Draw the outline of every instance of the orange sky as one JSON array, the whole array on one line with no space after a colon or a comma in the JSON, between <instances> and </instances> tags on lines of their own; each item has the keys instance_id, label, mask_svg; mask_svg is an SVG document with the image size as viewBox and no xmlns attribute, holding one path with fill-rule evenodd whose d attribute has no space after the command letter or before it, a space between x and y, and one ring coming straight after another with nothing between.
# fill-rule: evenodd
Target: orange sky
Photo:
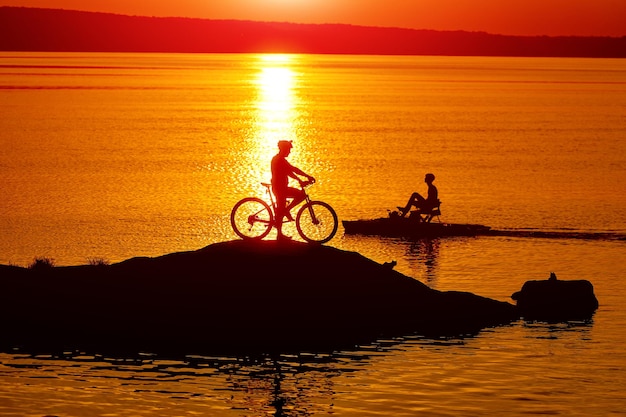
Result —
<instances>
[{"instance_id":1,"label":"orange sky","mask_svg":"<svg viewBox=\"0 0 626 417\"><path fill-rule=\"evenodd\" d=\"M520 35L571 35L626 36L626 0L305 0L0 0L0 6L16 6L58 8L110 12L135 15L156 16L179 16L218 19L236 19L266 21L285 21L301 23L344 23L362 25L444 30L486 31L490 33Z\"/></svg>"}]
</instances>

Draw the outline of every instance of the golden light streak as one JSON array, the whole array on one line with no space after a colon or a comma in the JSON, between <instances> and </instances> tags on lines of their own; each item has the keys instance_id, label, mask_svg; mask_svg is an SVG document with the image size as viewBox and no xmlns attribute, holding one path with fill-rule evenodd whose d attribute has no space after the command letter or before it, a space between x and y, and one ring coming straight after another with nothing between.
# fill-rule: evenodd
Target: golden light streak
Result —
<instances>
[{"instance_id":1,"label":"golden light streak","mask_svg":"<svg viewBox=\"0 0 626 417\"><path fill-rule=\"evenodd\" d=\"M293 56L277 54L260 55L260 67L259 72L254 82L257 88L258 94L254 105L255 111L254 135L250 149L252 162L259 167L259 174L264 176L265 180L270 180L270 160L277 150L277 141L282 140L295 140L297 136L297 118L298 118L296 89L297 79L297 74L291 67Z\"/></svg>"}]
</instances>

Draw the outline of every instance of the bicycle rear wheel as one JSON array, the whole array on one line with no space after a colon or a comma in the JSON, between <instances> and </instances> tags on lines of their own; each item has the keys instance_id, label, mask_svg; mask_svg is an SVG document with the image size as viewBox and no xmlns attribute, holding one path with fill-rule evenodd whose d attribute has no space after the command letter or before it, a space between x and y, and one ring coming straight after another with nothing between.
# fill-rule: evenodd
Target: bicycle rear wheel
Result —
<instances>
[{"instance_id":1,"label":"bicycle rear wheel","mask_svg":"<svg viewBox=\"0 0 626 417\"><path fill-rule=\"evenodd\" d=\"M296 218L296 227L301 237L306 241L312 243L325 243L331 240L334 236L338 227L338 218L333 208L327 203L319 201L311 201L303 206L299 211Z\"/></svg>"},{"instance_id":2,"label":"bicycle rear wheel","mask_svg":"<svg viewBox=\"0 0 626 417\"><path fill-rule=\"evenodd\" d=\"M268 204L259 198L253 197L247 197L236 203L231 212L230 220L232 228L238 236L244 239L261 239L268 235L271 230L274 221L272 212Z\"/></svg>"}]
</instances>

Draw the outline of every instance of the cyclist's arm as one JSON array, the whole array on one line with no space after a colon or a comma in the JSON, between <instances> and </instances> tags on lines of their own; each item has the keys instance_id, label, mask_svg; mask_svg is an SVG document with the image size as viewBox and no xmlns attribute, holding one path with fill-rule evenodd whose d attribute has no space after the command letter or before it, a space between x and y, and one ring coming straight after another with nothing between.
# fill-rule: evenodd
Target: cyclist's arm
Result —
<instances>
[{"instance_id":1,"label":"cyclist's arm","mask_svg":"<svg viewBox=\"0 0 626 417\"><path fill-rule=\"evenodd\" d=\"M289 176L299 181L301 179L297 176L299 175L307 178L308 180L312 181L316 180L311 176L300 169L290 164L291 170Z\"/></svg>"}]
</instances>

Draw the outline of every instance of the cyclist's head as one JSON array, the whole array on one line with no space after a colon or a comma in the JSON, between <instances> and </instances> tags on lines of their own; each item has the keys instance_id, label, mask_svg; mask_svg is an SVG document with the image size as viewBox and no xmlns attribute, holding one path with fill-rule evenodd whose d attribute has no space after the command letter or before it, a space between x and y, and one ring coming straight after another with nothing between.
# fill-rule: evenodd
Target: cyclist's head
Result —
<instances>
[{"instance_id":1,"label":"cyclist's head","mask_svg":"<svg viewBox=\"0 0 626 417\"><path fill-rule=\"evenodd\" d=\"M278 148L282 151L289 149L291 149L293 146L292 141L282 140L281 139L278 143Z\"/></svg>"},{"instance_id":2,"label":"cyclist's head","mask_svg":"<svg viewBox=\"0 0 626 417\"><path fill-rule=\"evenodd\" d=\"M435 175L431 173L427 173L425 176L425 182L430 183L434 181L435 179Z\"/></svg>"}]
</instances>

